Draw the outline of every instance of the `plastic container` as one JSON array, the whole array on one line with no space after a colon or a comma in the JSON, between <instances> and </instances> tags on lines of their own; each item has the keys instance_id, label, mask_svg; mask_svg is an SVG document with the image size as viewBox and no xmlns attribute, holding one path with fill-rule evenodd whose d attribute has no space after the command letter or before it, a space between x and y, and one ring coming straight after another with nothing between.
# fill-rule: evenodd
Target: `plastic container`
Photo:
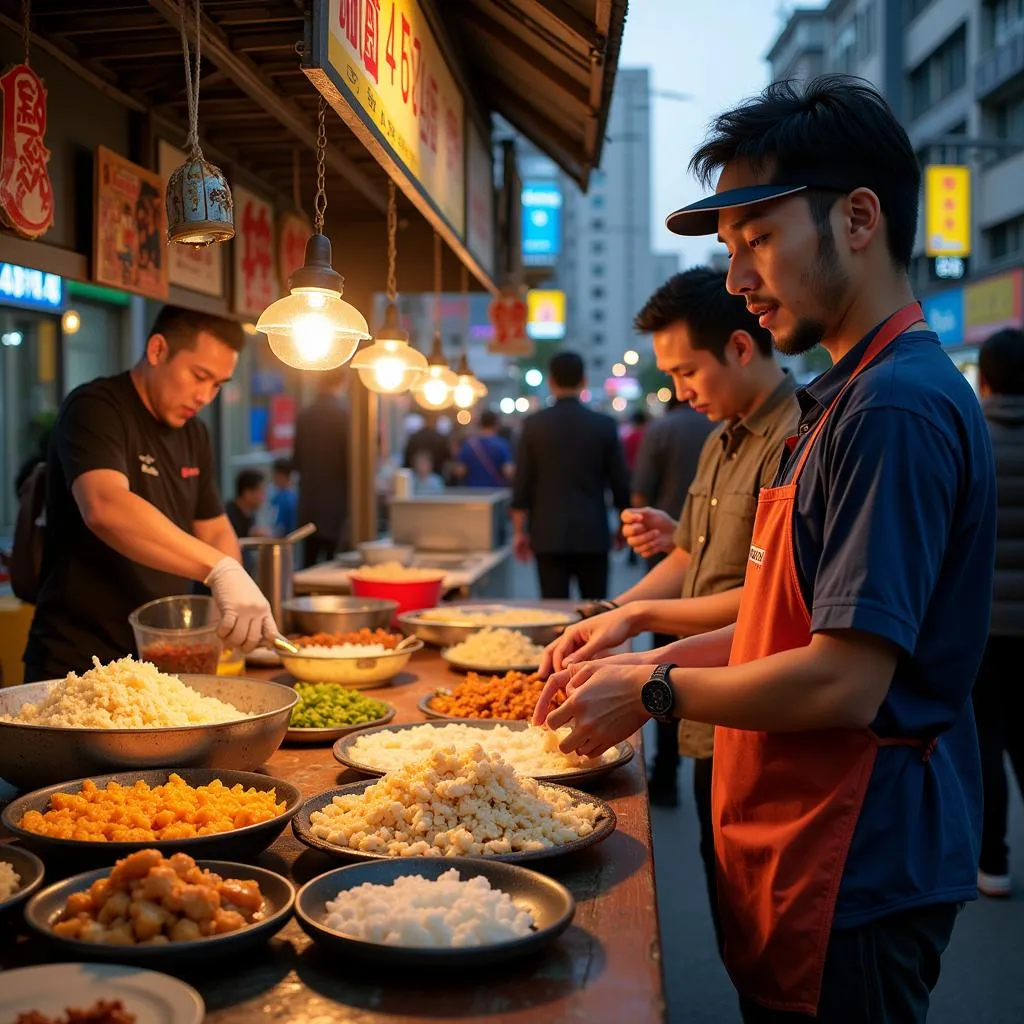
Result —
<instances>
[{"instance_id":1,"label":"plastic container","mask_svg":"<svg viewBox=\"0 0 1024 1024\"><path fill-rule=\"evenodd\" d=\"M373 579L360 576L356 573L350 573L350 580L353 596L381 598L398 602L398 606L394 614L394 618L403 613L434 607L440 602L444 573L439 573L435 579L421 579L406 581Z\"/></svg>"},{"instance_id":2,"label":"plastic container","mask_svg":"<svg viewBox=\"0 0 1024 1024\"><path fill-rule=\"evenodd\" d=\"M246 656L240 648L223 648L220 655L217 670L217 675L224 676L240 676L244 674Z\"/></svg>"},{"instance_id":3,"label":"plastic container","mask_svg":"<svg viewBox=\"0 0 1024 1024\"><path fill-rule=\"evenodd\" d=\"M129 617L140 658L154 664L162 672L177 675L183 673L213 675L217 674L223 645L216 633L220 618L219 608L210 596L182 595L158 599L136 609Z\"/></svg>"}]
</instances>

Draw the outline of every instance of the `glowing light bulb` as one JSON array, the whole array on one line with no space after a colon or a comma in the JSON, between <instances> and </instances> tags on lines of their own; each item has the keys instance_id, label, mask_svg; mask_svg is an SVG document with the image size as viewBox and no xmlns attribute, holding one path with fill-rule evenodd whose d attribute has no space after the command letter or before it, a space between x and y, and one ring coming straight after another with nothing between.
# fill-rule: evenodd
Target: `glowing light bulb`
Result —
<instances>
[{"instance_id":1,"label":"glowing light bulb","mask_svg":"<svg viewBox=\"0 0 1024 1024\"><path fill-rule=\"evenodd\" d=\"M80 315L76 310L70 309L65 312L62 317L62 330L67 334L72 334L77 333L81 326L81 319Z\"/></svg>"},{"instance_id":2,"label":"glowing light bulb","mask_svg":"<svg viewBox=\"0 0 1024 1024\"><path fill-rule=\"evenodd\" d=\"M528 398L522 397L516 400L515 405L516 411L523 413L529 412L530 406L530 402Z\"/></svg>"},{"instance_id":3,"label":"glowing light bulb","mask_svg":"<svg viewBox=\"0 0 1024 1024\"><path fill-rule=\"evenodd\" d=\"M476 391L471 380L464 376L460 376L459 382L453 390L453 398L455 405L462 409L467 409L473 405L476 399Z\"/></svg>"},{"instance_id":4,"label":"glowing light bulb","mask_svg":"<svg viewBox=\"0 0 1024 1024\"><path fill-rule=\"evenodd\" d=\"M436 377L432 377L425 382L421 388L424 400L431 406L441 406L447 402L449 389L444 380Z\"/></svg>"},{"instance_id":5,"label":"glowing light bulb","mask_svg":"<svg viewBox=\"0 0 1024 1024\"><path fill-rule=\"evenodd\" d=\"M657 397L662 403L666 403L672 398L672 391L667 387L661 387L657 393Z\"/></svg>"},{"instance_id":6,"label":"glowing light bulb","mask_svg":"<svg viewBox=\"0 0 1024 1024\"><path fill-rule=\"evenodd\" d=\"M334 339L334 328L330 321L322 312L308 312L295 317L292 328L292 337L295 348L302 358L313 363L319 363L327 356Z\"/></svg>"},{"instance_id":7,"label":"glowing light bulb","mask_svg":"<svg viewBox=\"0 0 1024 1024\"><path fill-rule=\"evenodd\" d=\"M626 373L626 366L622 363L615 363L612 368L612 372L615 377L623 377Z\"/></svg>"},{"instance_id":8,"label":"glowing light bulb","mask_svg":"<svg viewBox=\"0 0 1024 1024\"><path fill-rule=\"evenodd\" d=\"M375 380L382 392L389 392L398 390L401 386L406 373L406 366L400 358L393 356L386 356L375 361L373 369Z\"/></svg>"},{"instance_id":9,"label":"glowing light bulb","mask_svg":"<svg viewBox=\"0 0 1024 1024\"><path fill-rule=\"evenodd\" d=\"M458 423L463 426L467 426L471 423L472 419L471 413L465 409L460 409L456 417Z\"/></svg>"},{"instance_id":10,"label":"glowing light bulb","mask_svg":"<svg viewBox=\"0 0 1024 1024\"><path fill-rule=\"evenodd\" d=\"M639 361L639 354L634 350L627 350L623 356L623 360L626 364L631 366L636 365Z\"/></svg>"},{"instance_id":11,"label":"glowing light bulb","mask_svg":"<svg viewBox=\"0 0 1024 1024\"><path fill-rule=\"evenodd\" d=\"M627 407L627 401L620 396L613 398L612 405L613 410L617 412L623 412Z\"/></svg>"}]
</instances>

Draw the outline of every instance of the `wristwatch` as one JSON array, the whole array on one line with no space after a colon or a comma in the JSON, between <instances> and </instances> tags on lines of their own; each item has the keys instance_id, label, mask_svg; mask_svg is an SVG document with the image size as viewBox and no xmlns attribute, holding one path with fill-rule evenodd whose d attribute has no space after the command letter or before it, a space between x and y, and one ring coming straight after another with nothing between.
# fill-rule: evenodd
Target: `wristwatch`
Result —
<instances>
[{"instance_id":1,"label":"wristwatch","mask_svg":"<svg viewBox=\"0 0 1024 1024\"><path fill-rule=\"evenodd\" d=\"M616 602L605 599L601 599L579 605L576 609L580 616L584 619L610 611L617 609L619 606Z\"/></svg>"},{"instance_id":2,"label":"wristwatch","mask_svg":"<svg viewBox=\"0 0 1024 1024\"><path fill-rule=\"evenodd\" d=\"M675 666L671 664L660 664L653 671L650 677L641 690L641 698L644 708L651 717L660 722L673 722L677 719L672 714L675 702L675 695L669 679L669 674Z\"/></svg>"}]
</instances>

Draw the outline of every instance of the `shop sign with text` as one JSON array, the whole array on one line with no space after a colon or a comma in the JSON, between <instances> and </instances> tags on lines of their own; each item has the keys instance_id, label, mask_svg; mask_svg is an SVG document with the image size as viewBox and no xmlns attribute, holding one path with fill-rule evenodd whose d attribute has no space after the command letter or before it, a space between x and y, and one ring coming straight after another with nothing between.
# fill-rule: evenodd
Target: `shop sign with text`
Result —
<instances>
[{"instance_id":1,"label":"shop sign with text","mask_svg":"<svg viewBox=\"0 0 1024 1024\"><path fill-rule=\"evenodd\" d=\"M1024 271L1017 270L1002 274L968 286L964 290L964 340L973 343L983 342L990 334L1007 327L1021 328L1022 324L1022 285L1024 281Z\"/></svg>"},{"instance_id":2,"label":"shop sign with text","mask_svg":"<svg viewBox=\"0 0 1024 1024\"><path fill-rule=\"evenodd\" d=\"M243 187L233 186L236 237L232 241L234 261L234 311L255 319L280 296L275 255L274 232L274 213L271 205Z\"/></svg>"},{"instance_id":3,"label":"shop sign with text","mask_svg":"<svg viewBox=\"0 0 1024 1024\"><path fill-rule=\"evenodd\" d=\"M53 189L47 167L51 152L44 146L47 118L47 93L41 80L31 68L20 63L0 77L3 123L0 141L0 217L6 225L25 237L38 238L52 226L55 207Z\"/></svg>"}]
</instances>

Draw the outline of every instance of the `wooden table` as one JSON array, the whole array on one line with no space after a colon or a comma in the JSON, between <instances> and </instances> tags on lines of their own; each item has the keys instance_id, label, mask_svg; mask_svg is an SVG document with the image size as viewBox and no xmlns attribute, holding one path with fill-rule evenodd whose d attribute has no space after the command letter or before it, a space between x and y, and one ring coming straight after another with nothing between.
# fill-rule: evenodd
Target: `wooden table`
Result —
<instances>
[{"instance_id":1,"label":"wooden table","mask_svg":"<svg viewBox=\"0 0 1024 1024\"><path fill-rule=\"evenodd\" d=\"M208 1024L395 1024L408 1021L539 1022L583 1021L587 1024L646 1024L665 1020L650 827L642 751L629 764L594 785L593 792L612 803L619 826L607 840L577 854L529 865L567 884L578 902L574 922L555 944L527 958L496 967L436 975L399 969L373 969L332 958L315 947L293 920L261 952L251 953L240 962L230 960L175 973L200 990L206 1002ZM359 778L333 760L329 746L281 748L266 765L267 773L293 782L308 796ZM368 692L397 704L396 723L424 720L415 703L435 686L453 682L450 672L434 651L418 653L391 687ZM289 829L256 863L289 876L299 885L343 863L299 844ZM0 919L0 967L9 968L47 961L46 946L26 936L18 913L11 922ZM270 672L253 672L254 677L290 679Z\"/></svg>"}]
</instances>

